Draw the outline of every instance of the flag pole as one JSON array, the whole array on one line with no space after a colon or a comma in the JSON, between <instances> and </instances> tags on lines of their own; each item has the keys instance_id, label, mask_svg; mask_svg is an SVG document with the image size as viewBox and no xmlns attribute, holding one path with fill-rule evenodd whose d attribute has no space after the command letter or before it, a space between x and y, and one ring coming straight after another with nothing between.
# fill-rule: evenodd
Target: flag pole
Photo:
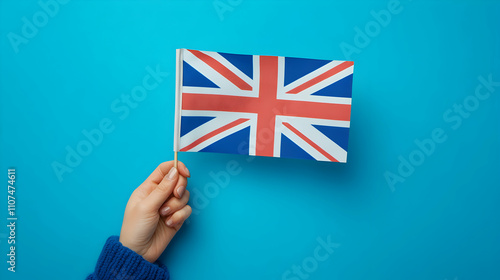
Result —
<instances>
[{"instance_id":1,"label":"flag pole","mask_svg":"<svg viewBox=\"0 0 500 280\"><path fill-rule=\"evenodd\" d=\"M183 62L182 53L182 49L176 49L176 85L175 104L175 108L174 139L174 166L177 170L178 162L178 156L180 136L180 125L181 107L180 109L181 104L181 100L182 94L181 95L182 77L182 60Z\"/></svg>"}]
</instances>

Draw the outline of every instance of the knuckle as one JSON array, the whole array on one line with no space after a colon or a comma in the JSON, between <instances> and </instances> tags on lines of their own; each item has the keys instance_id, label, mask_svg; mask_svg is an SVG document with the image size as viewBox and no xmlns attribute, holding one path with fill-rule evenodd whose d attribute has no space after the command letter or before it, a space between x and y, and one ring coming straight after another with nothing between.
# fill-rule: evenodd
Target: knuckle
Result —
<instances>
[{"instance_id":1,"label":"knuckle","mask_svg":"<svg viewBox=\"0 0 500 280\"><path fill-rule=\"evenodd\" d=\"M186 205L186 210L187 216L185 217L189 217L191 215L192 211L192 209L190 205Z\"/></svg>"},{"instance_id":2,"label":"knuckle","mask_svg":"<svg viewBox=\"0 0 500 280\"><path fill-rule=\"evenodd\" d=\"M167 166L167 164L168 166L170 162L168 161L164 162L163 162L158 165L158 167L160 170L166 168Z\"/></svg>"},{"instance_id":3,"label":"knuckle","mask_svg":"<svg viewBox=\"0 0 500 280\"><path fill-rule=\"evenodd\" d=\"M168 219L167 217L167 221L171 221L173 223L171 224L176 224L178 219L177 218L175 215L171 215Z\"/></svg>"},{"instance_id":4,"label":"knuckle","mask_svg":"<svg viewBox=\"0 0 500 280\"><path fill-rule=\"evenodd\" d=\"M167 162L163 162L158 165L157 169L161 175L165 176L170 168L171 164L172 166L172 161L165 161Z\"/></svg>"},{"instance_id":5,"label":"knuckle","mask_svg":"<svg viewBox=\"0 0 500 280\"><path fill-rule=\"evenodd\" d=\"M160 182L160 183L157 187L157 189L163 192L169 191L170 190L172 186L172 182L168 181L168 183L166 180L162 180L162 182Z\"/></svg>"},{"instance_id":6,"label":"knuckle","mask_svg":"<svg viewBox=\"0 0 500 280\"><path fill-rule=\"evenodd\" d=\"M186 184L187 182L187 178L181 175L181 177L180 175L178 181L183 184Z\"/></svg>"},{"instance_id":7,"label":"knuckle","mask_svg":"<svg viewBox=\"0 0 500 280\"><path fill-rule=\"evenodd\" d=\"M163 203L163 204L160 208L162 209L166 207L168 207L172 208L172 204L170 200L167 200L167 201Z\"/></svg>"},{"instance_id":8,"label":"knuckle","mask_svg":"<svg viewBox=\"0 0 500 280\"><path fill-rule=\"evenodd\" d=\"M171 198L164 204L174 210L178 208L178 202L173 198Z\"/></svg>"},{"instance_id":9,"label":"knuckle","mask_svg":"<svg viewBox=\"0 0 500 280\"><path fill-rule=\"evenodd\" d=\"M171 220L175 226L177 224L182 220L180 219L182 218L177 215L172 215Z\"/></svg>"}]
</instances>

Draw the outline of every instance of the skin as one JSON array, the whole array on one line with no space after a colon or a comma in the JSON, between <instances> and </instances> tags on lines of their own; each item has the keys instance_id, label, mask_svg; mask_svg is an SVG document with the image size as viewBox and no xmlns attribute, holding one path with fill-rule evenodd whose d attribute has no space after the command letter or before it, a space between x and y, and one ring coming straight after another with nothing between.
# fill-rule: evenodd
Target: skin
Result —
<instances>
[{"instance_id":1,"label":"skin","mask_svg":"<svg viewBox=\"0 0 500 280\"><path fill-rule=\"evenodd\" d=\"M185 221L190 215L192 211L191 207L187 204L190 194L186 189L187 183L187 178L190 177L189 171L182 162L178 162L178 169L173 168L173 161L161 163L155 170L132 194L128 202L126 207L120 235L120 241L124 246L129 248L143 257L143 258L152 263L156 261L165 249Z\"/></svg>"}]
</instances>

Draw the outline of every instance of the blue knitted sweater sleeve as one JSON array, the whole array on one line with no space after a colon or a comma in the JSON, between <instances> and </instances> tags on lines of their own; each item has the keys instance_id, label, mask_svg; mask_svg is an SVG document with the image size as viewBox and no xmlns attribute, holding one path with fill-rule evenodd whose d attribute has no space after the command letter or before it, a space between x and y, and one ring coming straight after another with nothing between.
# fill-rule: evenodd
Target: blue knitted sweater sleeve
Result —
<instances>
[{"instance_id":1,"label":"blue knitted sweater sleeve","mask_svg":"<svg viewBox=\"0 0 500 280\"><path fill-rule=\"evenodd\" d=\"M86 280L107 280L116 279L139 280L169 280L169 272L165 266L157 262L153 264L144 259L144 258L130 249L122 245L119 241L118 236L111 236L106 242L96 265L94 273L88 276Z\"/></svg>"}]
</instances>

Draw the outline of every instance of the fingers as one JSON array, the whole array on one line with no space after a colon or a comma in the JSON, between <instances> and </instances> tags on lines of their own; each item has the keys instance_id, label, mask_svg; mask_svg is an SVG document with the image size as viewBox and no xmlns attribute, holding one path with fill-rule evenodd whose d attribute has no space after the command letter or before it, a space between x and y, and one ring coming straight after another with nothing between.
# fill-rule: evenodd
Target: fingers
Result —
<instances>
[{"instance_id":1,"label":"fingers","mask_svg":"<svg viewBox=\"0 0 500 280\"><path fill-rule=\"evenodd\" d=\"M177 169L172 166L168 172L161 181L154 189L146 198L143 202L145 207L150 211L158 211L158 210L168 198L172 193L174 189L178 182L179 176Z\"/></svg>"},{"instance_id":2,"label":"fingers","mask_svg":"<svg viewBox=\"0 0 500 280\"><path fill-rule=\"evenodd\" d=\"M185 165L185 164L179 161L178 162L178 167L180 174L184 176L189 178L190 177L190 173L188 169Z\"/></svg>"},{"instance_id":3,"label":"fingers","mask_svg":"<svg viewBox=\"0 0 500 280\"><path fill-rule=\"evenodd\" d=\"M136 190L138 194L145 197L149 195L163 179L172 167L173 167L174 163L173 161L167 161L169 162L164 162L159 165L150 175ZM186 177L190 177L189 171L183 163L179 161L178 164L178 171L182 176Z\"/></svg>"},{"instance_id":4,"label":"fingers","mask_svg":"<svg viewBox=\"0 0 500 280\"><path fill-rule=\"evenodd\" d=\"M174 227L181 224L191 215L192 211L191 207L189 205L185 205L184 207L177 211L173 213L170 217L166 219L166 225L169 227Z\"/></svg>"},{"instance_id":5,"label":"fingers","mask_svg":"<svg viewBox=\"0 0 500 280\"><path fill-rule=\"evenodd\" d=\"M160 164L146 180L147 182L151 182L155 184L159 184L163 179L165 176L173 166L174 165L174 161L168 161ZM186 166L182 163L183 162L178 161L178 171L182 176L186 177L190 177L190 173Z\"/></svg>"},{"instance_id":6,"label":"fingers","mask_svg":"<svg viewBox=\"0 0 500 280\"><path fill-rule=\"evenodd\" d=\"M167 216L183 208L187 203L189 199L190 195L189 191L186 191L180 199L176 197L172 197L170 198L161 206L160 211L160 215L163 216Z\"/></svg>"},{"instance_id":7,"label":"fingers","mask_svg":"<svg viewBox=\"0 0 500 280\"><path fill-rule=\"evenodd\" d=\"M183 176L179 176L179 178L176 186L173 192L174 196L178 198L181 198L186 189L187 183L187 178Z\"/></svg>"}]
</instances>

